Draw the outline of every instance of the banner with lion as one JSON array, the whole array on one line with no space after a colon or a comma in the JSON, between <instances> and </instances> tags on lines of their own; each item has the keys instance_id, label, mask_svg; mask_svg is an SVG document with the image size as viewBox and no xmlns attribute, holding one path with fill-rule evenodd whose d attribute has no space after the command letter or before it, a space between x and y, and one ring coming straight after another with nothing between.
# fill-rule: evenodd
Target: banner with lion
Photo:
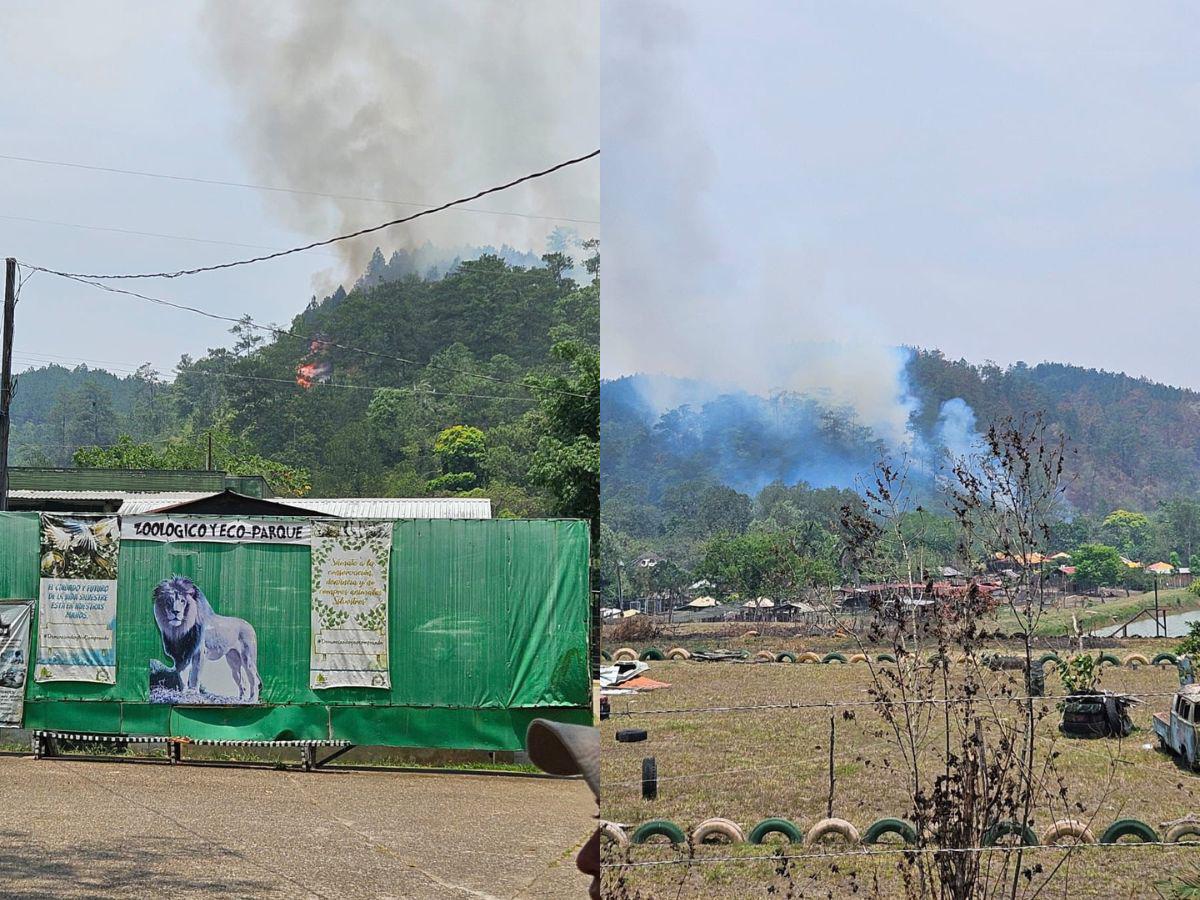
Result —
<instances>
[{"instance_id":1,"label":"banner with lion","mask_svg":"<svg viewBox=\"0 0 1200 900\"><path fill-rule=\"evenodd\" d=\"M117 609L117 570L120 542L118 517L63 516L43 514L41 518L40 545L40 585L38 619L38 638L35 681L76 681L115 684L117 668L115 637Z\"/></svg>"},{"instance_id":2,"label":"banner with lion","mask_svg":"<svg viewBox=\"0 0 1200 900\"><path fill-rule=\"evenodd\" d=\"M312 638L310 668L310 687L317 689L352 686L389 689L388 618L389 569L393 530L392 522L349 520L313 521L312 530Z\"/></svg>"},{"instance_id":3,"label":"banner with lion","mask_svg":"<svg viewBox=\"0 0 1200 900\"><path fill-rule=\"evenodd\" d=\"M150 660L149 701L155 703L210 705L254 704L259 703L262 683L258 668L258 643L255 628L243 618L218 614L200 586L190 578L176 575L161 581L153 590L153 613L162 641L163 649L171 664L167 665L156 659Z\"/></svg>"}]
</instances>

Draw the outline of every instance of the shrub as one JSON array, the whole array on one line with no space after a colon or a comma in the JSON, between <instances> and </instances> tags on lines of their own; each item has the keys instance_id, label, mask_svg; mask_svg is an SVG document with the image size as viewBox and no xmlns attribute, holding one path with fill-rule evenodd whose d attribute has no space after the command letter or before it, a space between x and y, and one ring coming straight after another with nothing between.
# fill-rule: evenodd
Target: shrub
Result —
<instances>
[{"instance_id":1,"label":"shrub","mask_svg":"<svg viewBox=\"0 0 1200 900\"><path fill-rule=\"evenodd\" d=\"M621 644L633 644L647 642L660 636L661 630L658 624L653 618L643 615L639 615L623 619L605 629L606 633L606 643Z\"/></svg>"},{"instance_id":2,"label":"shrub","mask_svg":"<svg viewBox=\"0 0 1200 900\"><path fill-rule=\"evenodd\" d=\"M467 472L446 474L432 479L427 482L427 486L430 491L464 491L475 487L477 480L475 473Z\"/></svg>"},{"instance_id":3,"label":"shrub","mask_svg":"<svg viewBox=\"0 0 1200 900\"><path fill-rule=\"evenodd\" d=\"M1070 659L1061 669L1061 677L1068 694L1084 693L1095 690L1100 678L1100 668L1095 657L1087 654L1081 654Z\"/></svg>"},{"instance_id":4,"label":"shrub","mask_svg":"<svg viewBox=\"0 0 1200 900\"><path fill-rule=\"evenodd\" d=\"M1200 656L1200 621L1193 621L1189 623L1189 633L1175 649L1174 653L1178 656L1186 655L1194 659ZM1197 583L1195 581L1189 589L1190 591Z\"/></svg>"}]
</instances>

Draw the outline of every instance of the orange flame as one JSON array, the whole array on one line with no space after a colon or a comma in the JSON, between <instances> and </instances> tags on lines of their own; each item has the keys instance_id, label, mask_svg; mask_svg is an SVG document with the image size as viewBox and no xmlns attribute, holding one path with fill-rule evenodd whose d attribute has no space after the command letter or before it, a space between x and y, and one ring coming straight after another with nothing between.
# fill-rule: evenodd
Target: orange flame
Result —
<instances>
[{"instance_id":1,"label":"orange flame","mask_svg":"<svg viewBox=\"0 0 1200 900\"><path fill-rule=\"evenodd\" d=\"M314 363L309 363L298 366L296 380L298 385L305 389L310 389L315 382L317 375L318 366Z\"/></svg>"}]
</instances>

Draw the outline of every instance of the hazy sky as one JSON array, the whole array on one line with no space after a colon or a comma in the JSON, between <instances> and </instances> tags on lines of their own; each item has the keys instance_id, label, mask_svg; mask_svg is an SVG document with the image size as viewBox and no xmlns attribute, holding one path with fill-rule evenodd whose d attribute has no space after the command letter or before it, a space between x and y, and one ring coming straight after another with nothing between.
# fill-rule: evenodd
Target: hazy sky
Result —
<instances>
[{"instance_id":1,"label":"hazy sky","mask_svg":"<svg viewBox=\"0 0 1200 900\"><path fill-rule=\"evenodd\" d=\"M515 10L499 0L404 4L382 2L144 2L9 2L0 36L0 155L436 204L595 149L599 144L598 16L594 3L533 2ZM0 159L0 254L70 271L155 271L209 264L321 238L414 211L414 206L351 202L103 173ZM36 274L26 285L18 311L17 368L53 357L113 362L130 370L146 360L169 372L183 352L196 356L228 341L224 324ZM411 243L510 244L540 252L555 221L450 211L364 241L348 256L315 252L222 274L125 286L226 314L288 324L316 290L327 292L380 242L386 251ZM484 209L590 220L599 219L599 167L593 164L476 204ZM142 236L32 222L28 219L184 236L202 241ZM598 225L576 224L585 235L598 234Z\"/></svg>"},{"instance_id":2,"label":"hazy sky","mask_svg":"<svg viewBox=\"0 0 1200 900\"><path fill-rule=\"evenodd\" d=\"M1200 277L1200 61L1200 8L1190 3L1116 3L658 2L623 0L603 6L604 220L603 370L608 377L639 370L726 378L754 387L801 386L845 377L860 384L887 373L886 345L917 344L979 362L1060 360L1200 388L1194 308ZM823 346L815 373L803 373L803 341Z\"/></svg>"}]
</instances>

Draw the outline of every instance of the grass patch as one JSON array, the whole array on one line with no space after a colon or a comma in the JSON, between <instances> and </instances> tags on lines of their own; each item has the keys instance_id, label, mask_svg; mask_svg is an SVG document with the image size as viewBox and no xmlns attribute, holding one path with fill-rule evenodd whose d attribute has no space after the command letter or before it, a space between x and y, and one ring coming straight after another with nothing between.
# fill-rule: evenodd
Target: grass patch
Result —
<instances>
[{"instance_id":1,"label":"grass patch","mask_svg":"<svg viewBox=\"0 0 1200 900\"><path fill-rule=\"evenodd\" d=\"M767 665L682 662L653 663L651 674L674 687L642 696L612 698L613 716L602 724L602 817L628 825L665 817L689 831L705 818L718 816L734 820L747 831L767 816L787 817L804 829L825 816L828 790L829 712L823 709L769 710L747 712L638 714L655 709L866 700L870 679L866 665ZM1199 810L1200 780L1158 749L1151 727L1152 713L1169 708L1169 697L1154 696L1132 710L1137 732L1122 741L1069 739L1058 733L1059 714L1052 701L1038 728L1039 762L1054 751L1068 784L1068 802L1045 803L1034 811L1036 831L1067 815L1092 821L1097 834L1119 817L1139 817L1154 826ZM772 885L783 895L786 881L843 895L897 896L896 861L888 856L794 863L792 875L779 875L773 861L726 862L623 870L627 886L649 896L764 897ZM836 719L834 815L848 819L862 831L878 817L910 815L897 750L881 728L878 714L868 706L854 708L852 719ZM1061 896L1069 877L1071 897L1144 896L1144 887L1169 872L1188 873L1196 862L1193 848L1084 852L1060 872L1050 894ZM1139 694L1172 693L1178 685L1175 667L1104 668L1102 687ZM659 778L658 799L643 802L640 791L641 759L656 756ZM696 857L769 854L778 847L695 847ZM679 859L682 851L642 845L629 850L631 860ZM647 727L650 739L635 745L615 742L616 728ZM1018 686L1019 671L987 674L991 687ZM1125 642L1117 654L1164 648L1150 640ZM1046 688L1051 695L1063 692L1058 674L1048 673ZM1042 852L1036 859L1049 869L1054 856ZM1001 715L1020 714L1011 702ZM810 848L790 848L792 853L813 852ZM935 719L931 740L939 735Z\"/></svg>"}]
</instances>

